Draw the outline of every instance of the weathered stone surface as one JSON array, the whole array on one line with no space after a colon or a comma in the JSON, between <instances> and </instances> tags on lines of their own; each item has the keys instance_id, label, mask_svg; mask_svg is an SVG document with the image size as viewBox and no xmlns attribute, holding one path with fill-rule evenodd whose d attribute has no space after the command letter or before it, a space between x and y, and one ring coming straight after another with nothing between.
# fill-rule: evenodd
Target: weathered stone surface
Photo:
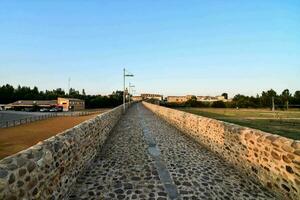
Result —
<instances>
[{"instance_id":1,"label":"weathered stone surface","mask_svg":"<svg viewBox=\"0 0 300 200\"><path fill-rule=\"evenodd\" d=\"M296 150L295 152L294 150L294 154L295 154L299 156L300 156L300 150Z\"/></svg>"},{"instance_id":2,"label":"weathered stone surface","mask_svg":"<svg viewBox=\"0 0 300 200\"><path fill-rule=\"evenodd\" d=\"M300 149L300 141L295 141L292 143L292 147L296 149Z\"/></svg>"},{"instance_id":3,"label":"weathered stone surface","mask_svg":"<svg viewBox=\"0 0 300 200\"><path fill-rule=\"evenodd\" d=\"M0 178L2 178L2 179L7 177L8 173L8 171L4 169L0 169Z\"/></svg>"},{"instance_id":4,"label":"weathered stone surface","mask_svg":"<svg viewBox=\"0 0 300 200\"><path fill-rule=\"evenodd\" d=\"M94 157L105 141L109 133L118 121L123 113L123 106L119 107L100 115L58 135L41 142L34 146L13 156L4 159L0 161L0 199L63 199L70 187L75 181L79 174Z\"/></svg>"},{"instance_id":5,"label":"weathered stone surface","mask_svg":"<svg viewBox=\"0 0 300 200\"><path fill-rule=\"evenodd\" d=\"M294 150L295 149L290 146L285 144L282 146L282 149L287 152L292 153Z\"/></svg>"},{"instance_id":6,"label":"weathered stone surface","mask_svg":"<svg viewBox=\"0 0 300 200\"><path fill-rule=\"evenodd\" d=\"M274 159L279 160L282 158L280 156L277 152L273 151L272 151L271 154Z\"/></svg>"},{"instance_id":7,"label":"weathered stone surface","mask_svg":"<svg viewBox=\"0 0 300 200\"><path fill-rule=\"evenodd\" d=\"M1 193L5 188L7 184L7 181L4 179L0 178L0 196L1 198Z\"/></svg>"},{"instance_id":8,"label":"weathered stone surface","mask_svg":"<svg viewBox=\"0 0 300 200\"><path fill-rule=\"evenodd\" d=\"M25 165L27 160L21 157L17 157L19 158L16 158L16 161L19 168Z\"/></svg>"},{"instance_id":9,"label":"weathered stone surface","mask_svg":"<svg viewBox=\"0 0 300 200\"><path fill-rule=\"evenodd\" d=\"M77 180L69 196L70 200L90 198L103 199L166 199L171 200L169 195L173 193L166 189L171 188L170 183L173 181L180 194L177 200L186 199L202 199L206 200L215 199L241 199L257 199L255 200L275 199L274 196L261 186L246 178L238 171L216 155L194 141L160 119L140 105L136 105L130 110L119 123L111 134L103 148L96 158ZM150 155L148 147L151 146L151 150L155 146L159 147L159 153L155 150L155 155L160 154L160 163L164 163L165 167L163 175L158 171L163 167L155 167L155 162ZM164 188L163 180L171 181ZM166 178L166 174L170 174L170 180ZM149 139L150 134L153 138Z\"/></svg>"},{"instance_id":10,"label":"weathered stone surface","mask_svg":"<svg viewBox=\"0 0 300 200\"><path fill-rule=\"evenodd\" d=\"M29 173L33 171L36 167L36 164L33 162L29 162L27 166L27 170Z\"/></svg>"},{"instance_id":11,"label":"weathered stone surface","mask_svg":"<svg viewBox=\"0 0 300 200\"><path fill-rule=\"evenodd\" d=\"M121 117L123 110L122 105L106 113L100 115L58 135L41 142L34 146L20 153L0 161L0 199L79 199L131 199L169 199L170 189L168 184L162 184L162 180L167 178L159 174L154 160L147 152L147 145L144 140L135 107L120 122L114 131L110 133ZM256 181L259 180L275 192L283 195L285 199L295 199L299 196L300 186L299 182L300 172L299 142L255 130L194 115L145 103L145 105L177 128L168 125L148 111L141 107L141 111L148 129L155 138L167 171L181 195L179 199L274 199L275 197L258 184L246 178L229 163L247 174ZM191 138L212 151L212 153L195 142ZM66 197L72 185L70 196ZM190 136L185 138L182 132Z\"/></svg>"},{"instance_id":12,"label":"weathered stone surface","mask_svg":"<svg viewBox=\"0 0 300 200\"><path fill-rule=\"evenodd\" d=\"M15 182L15 176L12 172L12 174L10 174L8 182L8 184L11 184Z\"/></svg>"},{"instance_id":13,"label":"weathered stone surface","mask_svg":"<svg viewBox=\"0 0 300 200\"><path fill-rule=\"evenodd\" d=\"M244 172L264 185L268 185L275 192L284 199L299 199L300 195L300 189L299 185L295 183L294 179L299 179L300 175L300 141L296 141L276 135L248 128L241 128L240 126L198 116L180 111L159 106L143 102L146 107L194 139L198 142L225 159L228 162L232 164ZM255 170L250 167L255 165ZM180 125L184 122L184 127Z\"/></svg>"}]
</instances>

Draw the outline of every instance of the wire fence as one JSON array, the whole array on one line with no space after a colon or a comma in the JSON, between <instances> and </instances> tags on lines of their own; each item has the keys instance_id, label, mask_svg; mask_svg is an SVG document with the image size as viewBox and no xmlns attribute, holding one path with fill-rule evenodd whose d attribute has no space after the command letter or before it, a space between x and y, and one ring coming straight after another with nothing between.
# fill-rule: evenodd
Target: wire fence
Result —
<instances>
[{"instance_id":1,"label":"wire fence","mask_svg":"<svg viewBox=\"0 0 300 200\"><path fill-rule=\"evenodd\" d=\"M63 112L49 113L41 115L31 116L27 116L23 118L11 120L5 121L0 122L0 128L5 128L12 127L16 126L33 122L50 118L54 117L63 116L73 116L71 117L85 116L95 114L100 114L100 111L80 111L76 112Z\"/></svg>"},{"instance_id":2,"label":"wire fence","mask_svg":"<svg viewBox=\"0 0 300 200\"><path fill-rule=\"evenodd\" d=\"M57 115L57 113L50 113L48 114L32 116L28 116L23 118L11 120L0 122L0 128L5 128L12 127L24 124L30 123L36 121L42 120L54 117L58 116Z\"/></svg>"},{"instance_id":3,"label":"wire fence","mask_svg":"<svg viewBox=\"0 0 300 200\"><path fill-rule=\"evenodd\" d=\"M85 116L89 115L96 114L100 113L100 111L78 111L76 112L62 112L57 115L60 116Z\"/></svg>"}]
</instances>

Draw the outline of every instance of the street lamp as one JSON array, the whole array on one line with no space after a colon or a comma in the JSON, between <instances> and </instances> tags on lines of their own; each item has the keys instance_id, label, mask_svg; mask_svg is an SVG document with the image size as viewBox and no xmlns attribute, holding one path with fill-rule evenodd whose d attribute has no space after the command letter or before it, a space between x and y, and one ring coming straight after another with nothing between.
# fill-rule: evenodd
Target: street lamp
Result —
<instances>
[{"instance_id":1,"label":"street lamp","mask_svg":"<svg viewBox=\"0 0 300 200\"><path fill-rule=\"evenodd\" d=\"M129 84L128 92L129 100L129 104L131 99L130 94L130 89L136 87L133 85L131 85L130 81Z\"/></svg>"},{"instance_id":2,"label":"street lamp","mask_svg":"<svg viewBox=\"0 0 300 200\"><path fill-rule=\"evenodd\" d=\"M134 75L130 73L127 73L125 67L123 70L123 108L125 113L126 108L126 104L125 106L126 101L126 97L125 90L126 90L125 86L126 82L125 81L126 77L133 77Z\"/></svg>"}]
</instances>

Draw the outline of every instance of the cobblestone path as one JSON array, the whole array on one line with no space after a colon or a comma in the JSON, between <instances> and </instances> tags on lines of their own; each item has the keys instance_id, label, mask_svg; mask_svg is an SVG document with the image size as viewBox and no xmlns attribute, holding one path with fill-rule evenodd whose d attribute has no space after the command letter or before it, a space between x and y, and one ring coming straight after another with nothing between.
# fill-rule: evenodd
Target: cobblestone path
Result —
<instances>
[{"instance_id":1,"label":"cobblestone path","mask_svg":"<svg viewBox=\"0 0 300 200\"><path fill-rule=\"evenodd\" d=\"M260 186L248 180L242 176L233 168L215 155L198 144L156 116L141 105L137 104L130 109L127 113L120 121L109 137L101 152L95 160L78 179L76 184L73 187L69 196L69 200L78 199L156 199L162 200L167 199L254 199L275 199L273 195L269 193Z\"/></svg>"}]
</instances>

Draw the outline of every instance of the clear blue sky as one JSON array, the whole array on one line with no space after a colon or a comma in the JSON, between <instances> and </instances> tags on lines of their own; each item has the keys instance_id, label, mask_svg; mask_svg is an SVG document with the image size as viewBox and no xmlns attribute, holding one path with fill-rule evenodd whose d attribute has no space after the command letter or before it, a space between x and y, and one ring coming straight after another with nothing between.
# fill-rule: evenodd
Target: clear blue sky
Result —
<instances>
[{"instance_id":1,"label":"clear blue sky","mask_svg":"<svg viewBox=\"0 0 300 200\"><path fill-rule=\"evenodd\" d=\"M107 94L114 90L122 88L122 70L124 66L137 76L131 81L136 85L138 92L152 92L173 95L193 94L198 95L216 95L227 91L231 97L237 93L255 95L263 90L273 88L279 92L288 87L293 92L300 88L300 1L253 0L249 1L198 1L161 1L147 0L125 1L59 0L25 0L1 0L0 5L0 84L37 86L41 89L67 88L68 77L71 77L71 86L80 90L84 88L90 94Z\"/></svg>"}]
</instances>

